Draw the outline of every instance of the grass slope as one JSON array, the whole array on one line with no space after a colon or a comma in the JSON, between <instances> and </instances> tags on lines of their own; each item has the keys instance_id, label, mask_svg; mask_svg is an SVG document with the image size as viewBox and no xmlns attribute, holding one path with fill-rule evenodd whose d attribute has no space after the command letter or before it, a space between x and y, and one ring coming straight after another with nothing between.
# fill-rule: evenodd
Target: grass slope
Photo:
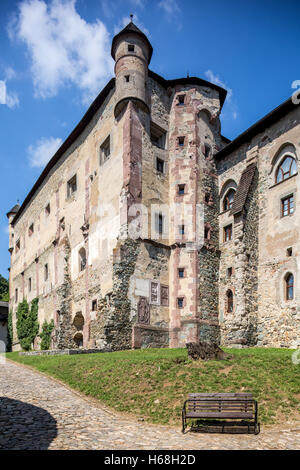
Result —
<instances>
[{"instance_id":1,"label":"grass slope","mask_svg":"<svg viewBox=\"0 0 300 470\"><path fill-rule=\"evenodd\" d=\"M117 411L133 413L137 417L143 417L151 423L179 424L182 405L189 392L252 392L259 404L259 418L261 423L270 424L282 422L289 416L295 416L300 410L300 366L292 363L291 356L294 351L286 349L270 349L251 348L247 349L226 349L234 358L223 361L191 361L187 356L186 349L153 349L73 356L23 357L15 353L8 353L7 358L29 365L62 381L77 390L100 400Z\"/></svg>"}]
</instances>

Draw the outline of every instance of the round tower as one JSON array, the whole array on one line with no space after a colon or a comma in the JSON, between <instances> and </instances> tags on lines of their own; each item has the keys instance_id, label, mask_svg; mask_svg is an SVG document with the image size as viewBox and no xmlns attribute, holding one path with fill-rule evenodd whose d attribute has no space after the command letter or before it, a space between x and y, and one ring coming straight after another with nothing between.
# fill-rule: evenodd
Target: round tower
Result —
<instances>
[{"instance_id":1,"label":"round tower","mask_svg":"<svg viewBox=\"0 0 300 470\"><path fill-rule=\"evenodd\" d=\"M116 117L118 116L129 100L134 101L136 105L145 111L149 113L147 90L148 66L150 62L153 51L153 49L146 35L131 21L127 26L114 37L112 43L111 54L115 62L116 88L117 97L114 112Z\"/></svg>"}]
</instances>

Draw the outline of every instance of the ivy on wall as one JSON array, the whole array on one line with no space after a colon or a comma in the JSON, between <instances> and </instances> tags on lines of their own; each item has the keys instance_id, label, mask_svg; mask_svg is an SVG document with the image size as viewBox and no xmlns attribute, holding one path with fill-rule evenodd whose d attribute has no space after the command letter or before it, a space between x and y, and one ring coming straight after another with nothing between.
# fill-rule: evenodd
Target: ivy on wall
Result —
<instances>
[{"instance_id":1,"label":"ivy on wall","mask_svg":"<svg viewBox=\"0 0 300 470\"><path fill-rule=\"evenodd\" d=\"M23 350L28 351L32 348L32 344L38 333L39 329L39 325L37 320L38 316L38 298L33 299L31 304L31 308L29 308L29 305L26 299L19 303L16 315L17 319L16 326L18 338L21 346Z\"/></svg>"},{"instance_id":2,"label":"ivy on wall","mask_svg":"<svg viewBox=\"0 0 300 470\"><path fill-rule=\"evenodd\" d=\"M41 350L48 350L50 349L51 339L51 334L54 328L54 322L52 319L49 323L45 320L42 326L42 331L39 336L40 336L41 340Z\"/></svg>"}]
</instances>

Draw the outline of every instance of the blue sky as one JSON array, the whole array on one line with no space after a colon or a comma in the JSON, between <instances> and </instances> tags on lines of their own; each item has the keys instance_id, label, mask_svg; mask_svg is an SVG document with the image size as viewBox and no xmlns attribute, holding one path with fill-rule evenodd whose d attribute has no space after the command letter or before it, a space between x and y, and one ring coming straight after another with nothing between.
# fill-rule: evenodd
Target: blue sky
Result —
<instances>
[{"instance_id":1,"label":"blue sky","mask_svg":"<svg viewBox=\"0 0 300 470\"><path fill-rule=\"evenodd\" d=\"M18 201L22 202L49 159L81 118L91 101L101 90L113 73L113 63L110 57L110 46L113 35L129 22L129 13L134 13L135 22L149 37L155 51L149 68L169 79L189 75L204 78L225 87L229 93L222 115L222 134L232 139L292 94L292 81L300 80L299 61L299 45L300 3L295 0L225 0L203 1L197 0L42 0L0 0L0 157L2 178L0 201L0 273L7 277L9 261L6 212Z\"/></svg>"}]
</instances>

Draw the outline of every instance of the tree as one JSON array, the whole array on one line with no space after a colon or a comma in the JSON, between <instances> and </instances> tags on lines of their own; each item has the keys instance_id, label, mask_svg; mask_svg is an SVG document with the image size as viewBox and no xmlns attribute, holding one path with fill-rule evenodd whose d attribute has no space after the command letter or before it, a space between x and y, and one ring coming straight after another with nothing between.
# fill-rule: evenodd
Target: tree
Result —
<instances>
[{"instance_id":1,"label":"tree","mask_svg":"<svg viewBox=\"0 0 300 470\"><path fill-rule=\"evenodd\" d=\"M29 351L31 348L33 342L38 333L39 329L39 325L37 320L38 316L38 298L32 300L31 306L30 310L28 303L26 299L19 303L17 310L17 321L16 326L18 338L21 346L23 350Z\"/></svg>"},{"instance_id":2,"label":"tree","mask_svg":"<svg viewBox=\"0 0 300 470\"><path fill-rule=\"evenodd\" d=\"M51 334L54 328L54 323L52 319L48 324L46 320L45 320L42 326L42 331L39 336L40 336L41 340L41 350L49 350L51 342Z\"/></svg>"},{"instance_id":3,"label":"tree","mask_svg":"<svg viewBox=\"0 0 300 470\"><path fill-rule=\"evenodd\" d=\"M5 279L0 273L0 301L8 301L9 299L9 283L7 279Z\"/></svg>"}]
</instances>

